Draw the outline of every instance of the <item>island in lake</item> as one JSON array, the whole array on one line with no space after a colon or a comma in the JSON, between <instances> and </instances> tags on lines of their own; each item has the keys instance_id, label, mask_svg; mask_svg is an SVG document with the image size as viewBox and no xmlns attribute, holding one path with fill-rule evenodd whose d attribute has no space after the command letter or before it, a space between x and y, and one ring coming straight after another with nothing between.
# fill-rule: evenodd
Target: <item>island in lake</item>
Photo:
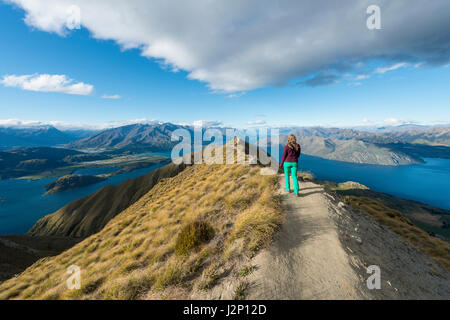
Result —
<instances>
[{"instance_id":1,"label":"island in lake","mask_svg":"<svg viewBox=\"0 0 450 320\"><path fill-rule=\"evenodd\" d=\"M92 175L66 175L59 178L51 183L46 185L46 190L47 190L46 194L53 194L67 191L86 186L100 182L106 180L108 177L105 175L94 176Z\"/></svg>"},{"instance_id":2,"label":"island in lake","mask_svg":"<svg viewBox=\"0 0 450 320\"><path fill-rule=\"evenodd\" d=\"M161 162L169 162L168 158L157 156L129 156L127 157L120 157L117 159L110 160L107 162L104 161L98 162L93 166L94 162L91 163L91 168L100 168L106 165L120 165L119 169L110 173L92 175L74 174L67 174L60 177L56 180L50 183L45 186L47 191L46 194L53 194L67 191L79 188L98 183L116 175L135 170L145 168L151 165Z\"/></svg>"}]
</instances>

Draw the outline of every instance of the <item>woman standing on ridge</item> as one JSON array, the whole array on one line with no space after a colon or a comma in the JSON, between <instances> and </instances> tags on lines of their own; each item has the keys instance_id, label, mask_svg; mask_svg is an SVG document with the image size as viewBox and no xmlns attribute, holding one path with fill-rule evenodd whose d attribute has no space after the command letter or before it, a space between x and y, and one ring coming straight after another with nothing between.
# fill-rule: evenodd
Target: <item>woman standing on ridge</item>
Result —
<instances>
[{"instance_id":1,"label":"woman standing on ridge","mask_svg":"<svg viewBox=\"0 0 450 320\"><path fill-rule=\"evenodd\" d=\"M287 192L290 192L290 180L289 175L291 175L293 180L294 188L294 193L299 196L299 186L297 177L298 163L298 158L300 157L301 151L300 145L296 142L296 138L294 134L289 134L288 141L284 149L282 156L282 160L280 164L280 168L284 166L285 180L285 188Z\"/></svg>"}]
</instances>

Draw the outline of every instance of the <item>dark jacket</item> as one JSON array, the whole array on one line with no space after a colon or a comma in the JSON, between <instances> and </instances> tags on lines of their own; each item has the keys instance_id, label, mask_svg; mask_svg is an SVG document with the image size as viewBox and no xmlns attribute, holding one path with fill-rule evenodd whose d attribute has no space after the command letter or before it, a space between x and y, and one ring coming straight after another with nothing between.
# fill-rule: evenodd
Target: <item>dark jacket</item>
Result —
<instances>
[{"instance_id":1,"label":"dark jacket","mask_svg":"<svg viewBox=\"0 0 450 320\"><path fill-rule=\"evenodd\" d=\"M294 149L296 148L291 148L287 145L286 145L283 152L282 156L282 160L280 163L280 167L282 167L285 161L286 162L293 162L297 163L301 153L301 149L300 145L298 150Z\"/></svg>"}]
</instances>

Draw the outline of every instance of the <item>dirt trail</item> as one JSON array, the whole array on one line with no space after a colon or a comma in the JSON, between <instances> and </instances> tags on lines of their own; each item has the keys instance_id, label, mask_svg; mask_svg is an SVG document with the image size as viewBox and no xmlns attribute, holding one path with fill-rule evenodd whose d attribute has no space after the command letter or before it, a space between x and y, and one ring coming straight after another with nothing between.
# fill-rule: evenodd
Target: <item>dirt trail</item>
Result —
<instances>
[{"instance_id":1,"label":"dirt trail","mask_svg":"<svg viewBox=\"0 0 450 320\"><path fill-rule=\"evenodd\" d=\"M419 250L403 240L400 236L374 221L364 214L349 207L324 191L323 187L312 182L302 182L300 186L300 197L283 193L282 202L286 220L272 245L258 254L250 263L257 268L247 279L249 285L247 299L450 299L450 272ZM369 276L366 269L371 265L379 266L381 271L381 288L373 290L367 288L366 280ZM280 186L283 186L284 176L280 176ZM280 194L284 190L280 187Z\"/></svg>"},{"instance_id":2,"label":"dirt trail","mask_svg":"<svg viewBox=\"0 0 450 320\"><path fill-rule=\"evenodd\" d=\"M311 182L301 183L300 198L292 194L282 194L282 201L286 216L286 220L274 244L268 249L259 254L253 261L257 269L248 279L252 284L249 291L248 299L357 299L368 298L360 291L361 281L350 265L349 259L340 241L337 227L333 219L330 215L327 198L322 187Z\"/></svg>"}]
</instances>

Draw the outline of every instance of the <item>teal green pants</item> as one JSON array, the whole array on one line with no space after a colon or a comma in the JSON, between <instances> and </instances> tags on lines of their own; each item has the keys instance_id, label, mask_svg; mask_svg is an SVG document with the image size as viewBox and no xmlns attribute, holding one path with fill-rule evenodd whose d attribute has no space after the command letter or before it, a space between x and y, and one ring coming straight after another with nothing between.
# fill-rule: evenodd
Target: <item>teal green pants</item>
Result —
<instances>
[{"instance_id":1,"label":"teal green pants","mask_svg":"<svg viewBox=\"0 0 450 320\"><path fill-rule=\"evenodd\" d=\"M298 195L299 189L299 185L297 177L298 163L294 162L284 162L285 183L285 187L287 191L290 191L290 176L291 174L294 186L294 193Z\"/></svg>"}]
</instances>

